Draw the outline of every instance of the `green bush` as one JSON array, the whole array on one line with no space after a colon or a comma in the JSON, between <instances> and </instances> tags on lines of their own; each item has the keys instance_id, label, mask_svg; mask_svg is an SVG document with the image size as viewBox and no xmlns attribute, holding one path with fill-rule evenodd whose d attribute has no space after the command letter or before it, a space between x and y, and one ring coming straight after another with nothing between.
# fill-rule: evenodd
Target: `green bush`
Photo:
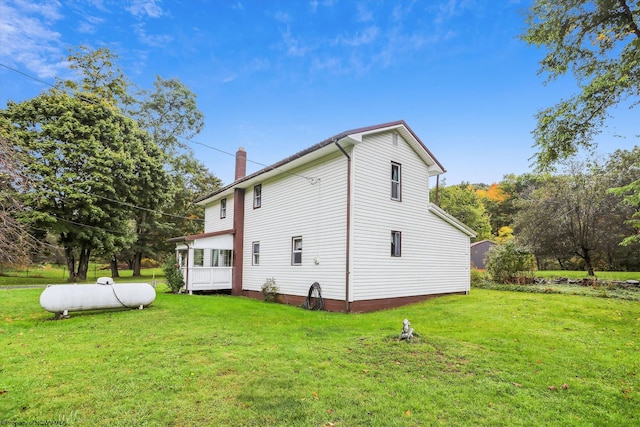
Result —
<instances>
[{"instance_id":1,"label":"green bush","mask_svg":"<svg viewBox=\"0 0 640 427\"><path fill-rule=\"evenodd\" d=\"M272 278L267 278L261 288L263 294L265 299L265 301L269 301L273 302L278 294L279 288L276 282L275 278L271 277Z\"/></svg>"},{"instance_id":2,"label":"green bush","mask_svg":"<svg viewBox=\"0 0 640 427\"><path fill-rule=\"evenodd\" d=\"M176 262L175 255L169 255L166 259L163 268L164 273L166 282L172 293L178 293L185 284L179 266Z\"/></svg>"},{"instance_id":3,"label":"green bush","mask_svg":"<svg viewBox=\"0 0 640 427\"><path fill-rule=\"evenodd\" d=\"M471 270L470 285L476 287L482 285L485 280L485 274L483 271L473 268Z\"/></svg>"},{"instance_id":4,"label":"green bush","mask_svg":"<svg viewBox=\"0 0 640 427\"><path fill-rule=\"evenodd\" d=\"M486 264L487 270L492 280L498 283L504 283L523 284L532 283L534 278L535 261L534 257L527 249L517 245L513 240L497 245L489 250L486 257Z\"/></svg>"}]
</instances>

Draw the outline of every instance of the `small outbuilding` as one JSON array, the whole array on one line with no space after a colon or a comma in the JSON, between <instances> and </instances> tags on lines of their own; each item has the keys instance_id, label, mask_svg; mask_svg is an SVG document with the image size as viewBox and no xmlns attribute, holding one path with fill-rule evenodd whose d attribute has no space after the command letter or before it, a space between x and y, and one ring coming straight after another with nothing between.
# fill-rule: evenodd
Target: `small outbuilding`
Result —
<instances>
[{"instance_id":1,"label":"small outbuilding","mask_svg":"<svg viewBox=\"0 0 640 427\"><path fill-rule=\"evenodd\" d=\"M471 268L480 269L486 269L485 261L485 257L487 253L490 248L497 244L489 240L483 240L471 244Z\"/></svg>"}]
</instances>

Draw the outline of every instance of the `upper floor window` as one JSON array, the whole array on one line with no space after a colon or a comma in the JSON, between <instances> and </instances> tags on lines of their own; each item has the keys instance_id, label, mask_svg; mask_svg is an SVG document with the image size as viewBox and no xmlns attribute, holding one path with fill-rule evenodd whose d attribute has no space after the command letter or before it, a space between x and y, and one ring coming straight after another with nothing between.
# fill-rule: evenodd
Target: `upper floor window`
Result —
<instances>
[{"instance_id":1,"label":"upper floor window","mask_svg":"<svg viewBox=\"0 0 640 427\"><path fill-rule=\"evenodd\" d=\"M391 256L394 257L400 257L401 255L401 232L399 231L391 231Z\"/></svg>"},{"instance_id":2,"label":"upper floor window","mask_svg":"<svg viewBox=\"0 0 640 427\"><path fill-rule=\"evenodd\" d=\"M259 265L260 257L260 242L253 242L252 245L252 265Z\"/></svg>"},{"instance_id":3,"label":"upper floor window","mask_svg":"<svg viewBox=\"0 0 640 427\"><path fill-rule=\"evenodd\" d=\"M254 187L254 196L253 205L254 209L256 208L260 208L261 206L261 201L262 197L261 192L262 187L260 183Z\"/></svg>"},{"instance_id":4,"label":"upper floor window","mask_svg":"<svg viewBox=\"0 0 640 427\"><path fill-rule=\"evenodd\" d=\"M221 219L226 218L226 198L222 198L220 202L220 217Z\"/></svg>"},{"instance_id":5,"label":"upper floor window","mask_svg":"<svg viewBox=\"0 0 640 427\"><path fill-rule=\"evenodd\" d=\"M302 263L302 237L293 237L292 240L292 256L291 261L292 265L301 265Z\"/></svg>"},{"instance_id":6,"label":"upper floor window","mask_svg":"<svg viewBox=\"0 0 640 427\"><path fill-rule=\"evenodd\" d=\"M391 162L391 199L399 201L401 200L401 165L397 163Z\"/></svg>"}]
</instances>

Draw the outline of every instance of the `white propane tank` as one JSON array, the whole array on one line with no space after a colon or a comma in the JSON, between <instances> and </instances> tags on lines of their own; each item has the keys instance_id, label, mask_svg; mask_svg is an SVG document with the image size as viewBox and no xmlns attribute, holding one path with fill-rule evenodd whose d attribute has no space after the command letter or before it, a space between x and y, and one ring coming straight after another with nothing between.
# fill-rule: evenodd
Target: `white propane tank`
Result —
<instances>
[{"instance_id":1,"label":"white propane tank","mask_svg":"<svg viewBox=\"0 0 640 427\"><path fill-rule=\"evenodd\" d=\"M142 308L149 305L154 301L156 296L155 290L149 283L127 283L115 284L112 278L99 278L96 284L79 285L75 284L48 285L40 296L40 305L49 312L66 314L70 311L79 311L124 308Z\"/></svg>"}]
</instances>

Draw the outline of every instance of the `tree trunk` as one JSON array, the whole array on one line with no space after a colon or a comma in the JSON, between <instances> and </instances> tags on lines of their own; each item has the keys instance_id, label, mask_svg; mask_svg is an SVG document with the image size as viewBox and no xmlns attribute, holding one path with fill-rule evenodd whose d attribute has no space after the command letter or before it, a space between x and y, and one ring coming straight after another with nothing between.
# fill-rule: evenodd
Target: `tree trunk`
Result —
<instances>
[{"instance_id":1,"label":"tree trunk","mask_svg":"<svg viewBox=\"0 0 640 427\"><path fill-rule=\"evenodd\" d=\"M78 267L77 278L80 280L86 280L91 249L85 247L81 247L80 256L78 262Z\"/></svg>"},{"instance_id":2,"label":"tree trunk","mask_svg":"<svg viewBox=\"0 0 640 427\"><path fill-rule=\"evenodd\" d=\"M115 254L113 254L111 258L110 263L111 277L113 278L120 277L119 275L117 259Z\"/></svg>"},{"instance_id":3,"label":"tree trunk","mask_svg":"<svg viewBox=\"0 0 640 427\"><path fill-rule=\"evenodd\" d=\"M64 249L67 268L69 275L68 282L77 282L77 276L75 270L75 256L73 252L73 248L66 246L65 245Z\"/></svg>"},{"instance_id":4,"label":"tree trunk","mask_svg":"<svg viewBox=\"0 0 640 427\"><path fill-rule=\"evenodd\" d=\"M583 251L584 255L582 257L585 262L586 268L587 268L588 276L594 276L594 267L593 267L589 249L584 249L583 247Z\"/></svg>"},{"instance_id":5,"label":"tree trunk","mask_svg":"<svg viewBox=\"0 0 640 427\"><path fill-rule=\"evenodd\" d=\"M139 251L134 254L133 265L133 269L132 267L133 272L132 275L135 276L141 276L141 263L143 256L143 255L142 251Z\"/></svg>"}]
</instances>

